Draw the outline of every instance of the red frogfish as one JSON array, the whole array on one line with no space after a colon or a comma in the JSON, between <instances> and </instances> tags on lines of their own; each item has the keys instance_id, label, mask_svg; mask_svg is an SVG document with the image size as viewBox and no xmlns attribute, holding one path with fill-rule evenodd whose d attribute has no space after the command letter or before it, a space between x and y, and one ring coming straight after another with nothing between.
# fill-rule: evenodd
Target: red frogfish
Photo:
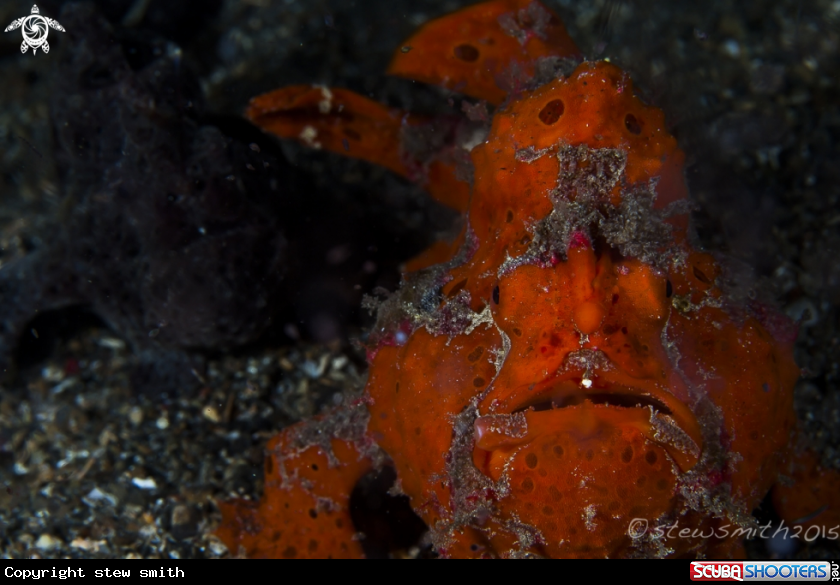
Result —
<instances>
[{"instance_id":1,"label":"red frogfish","mask_svg":"<svg viewBox=\"0 0 840 585\"><path fill-rule=\"evenodd\" d=\"M398 489L427 526L434 551L443 557L721 557L742 555L745 530L756 525L751 513L783 476L805 479L777 488L776 501L784 518L814 513L824 521L838 519L838 496L828 488L838 472L794 469L796 424L792 390L800 373L791 355L796 326L767 307L730 298L719 284L721 269L713 256L698 249L690 234L683 153L667 128L663 112L640 101L627 74L607 61L584 61L558 17L536 0L490 0L425 24L395 55L388 72L467 95L464 118L442 121L389 108L346 90L316 86L287 87L253 99L246 115L267 132L383 166L422 185L437 201L463 212L463 229L455 242L441 242L408 263L401 288L383 300L370 301L378 320L368 340L369 378L363 395L344 406L285 430L269 444L265 467L265 493L260 503L224 502L218 533L233 553L256 557L362 557L364 552L349 510L349 495L360 478L377 466L394 466Z\"/></svg>"}]
</instances>

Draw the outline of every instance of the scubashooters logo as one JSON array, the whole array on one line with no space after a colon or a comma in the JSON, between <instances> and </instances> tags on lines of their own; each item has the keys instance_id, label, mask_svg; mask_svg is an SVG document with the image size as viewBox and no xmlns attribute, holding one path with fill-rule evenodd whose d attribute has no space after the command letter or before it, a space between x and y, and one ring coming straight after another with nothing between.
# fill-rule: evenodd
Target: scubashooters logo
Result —
<instances>
[{"instance_id":1,"label":"scubashooters logo","mask_svg":"<svg viewBox=\"0 0 840 585\"><path fill-rule=\"evenodd\" d=\"M693 561L690 566L690 580L695 581L824 581L834 580L837 564L824 561Z\"/></svg>"},{"instance_id":2,"label":"scubashooters logo","mask_svg":"<svg viewBox=\"0 0 840 585\"><path fill-rule=\"evenodd\" d=\"M23 41L21 45L21 52L26 53L29 48L32 48L34 55L40 47L44 53L48 53L50 48L47 39L49 27L61 32L65 32L65 29L55 20L40 15L37 5L33 5L30 15L15 20L6 28L4 32L9 32L20 28L22 29Z\"/></svg>"}]
</instances>

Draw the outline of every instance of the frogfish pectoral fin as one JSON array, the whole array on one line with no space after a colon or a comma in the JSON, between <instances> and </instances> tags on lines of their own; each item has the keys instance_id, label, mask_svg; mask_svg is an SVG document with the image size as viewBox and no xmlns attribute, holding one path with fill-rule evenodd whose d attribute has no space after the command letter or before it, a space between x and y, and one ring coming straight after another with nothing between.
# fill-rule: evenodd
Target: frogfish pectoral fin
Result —
<instances>
[{"instance_id":1,"label":"frogfish pectoral fin","mask_svg":"<svg viewBox=\"0 0 840 585\"><path fill-rule=\"evenodd\" d=\"M404 115L398 110L391 109L349 90L307 84L282 88L253 98L246 111L246 117L257 126L282 138L296 139L305 145L315 149L323 149L383 166L403 176L408 173L400 157L400 134Z\"/></svg>"},{"instance_id":2,"label":"frogfish pectoral fin","mask_svg":"<svg viewBox=\"0 0 840 585\"><path fill-rule=\"evenodd\" d=\"M358 480L375 466L373 460L358 451L357 444L343 439L332 438L329 442L329 452L321 445L300 446L299 438L305 429L305 422L286 429L269 443L265 466L264 496L258 503L239 500L218 503L223 519L215 534L226 544L232 555L242 555L251 558L364 558L364 553L350 514L350 495Z\"/></svg>"},{"instance_id":3,"label":"frogfish pectoral fin","mask_svg":"<svg viewBox=\"0 0 840 585\"><path fill-rule=\"evenodd\" d=\"M349 90L314 85L299 85L279 89L253 98L246 111L246 118L262 129L283 138L294 139L313 149L322 149L382 166L408 179L418 182L440 203L461 212L467 208L471 186L457 177L454 165L442 160L419 160L403 147L403 133L405 129L422 125L427 120L385 106Z\"/></svg>"}]
</instances>

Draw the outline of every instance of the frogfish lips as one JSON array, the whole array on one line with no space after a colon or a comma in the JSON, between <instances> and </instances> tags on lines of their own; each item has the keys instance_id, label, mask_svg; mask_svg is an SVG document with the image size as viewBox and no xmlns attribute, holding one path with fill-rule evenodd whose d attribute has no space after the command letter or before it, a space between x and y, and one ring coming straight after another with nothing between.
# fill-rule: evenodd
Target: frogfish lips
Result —
<instances>
[{"instance_id":1,"label":"frogfish lips","mask_svg":"<svg viewBox=\"0 0 840 585\"><path fill-rule=\"evenodd\" d=\"M509 467L512 459L525 457L526 466L535 459L530 456L532 446L537 445L555 455L555 465L559 464L558 452L582 454L585 461L592 461L597 451L612 461L618 457L624 464L632 461L634 452L640 449L655 449L675 465L675 472L686 473L698 462L703 446L702 430L692 411L668 389L645 380L635 380L614 370L593 375L582 372L573 372L512 392L504 404L495 403L492 411L477 417L474 423L475 445L473 459L477 468L495 481L499 480Z\"/></svg>"}]
</instances>

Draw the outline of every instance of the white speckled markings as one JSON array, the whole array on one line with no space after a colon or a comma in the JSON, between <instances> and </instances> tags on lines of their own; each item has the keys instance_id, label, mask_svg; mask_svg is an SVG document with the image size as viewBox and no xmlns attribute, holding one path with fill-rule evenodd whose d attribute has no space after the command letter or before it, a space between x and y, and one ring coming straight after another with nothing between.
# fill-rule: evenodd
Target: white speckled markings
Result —
<instances>
[{"instance_id":1,"label":"white speckled markings","mask_svg":"<svg viewBox=\"0 0 840 585\"><path fill-rule=\"evenodd\" d=\"M23 41L21 45L21 52L26 53L29 48L32 48L33 54L37 53L38 48L42 49L44 53L48 53L50 49L47 39L49 27L61 32L65 32L65 30L56 20L40 15L37 5L33 5L30 16L18 18L5 28L4 32L9 32L20 28L23 36Z\"/></svg>"}]
</instances>

